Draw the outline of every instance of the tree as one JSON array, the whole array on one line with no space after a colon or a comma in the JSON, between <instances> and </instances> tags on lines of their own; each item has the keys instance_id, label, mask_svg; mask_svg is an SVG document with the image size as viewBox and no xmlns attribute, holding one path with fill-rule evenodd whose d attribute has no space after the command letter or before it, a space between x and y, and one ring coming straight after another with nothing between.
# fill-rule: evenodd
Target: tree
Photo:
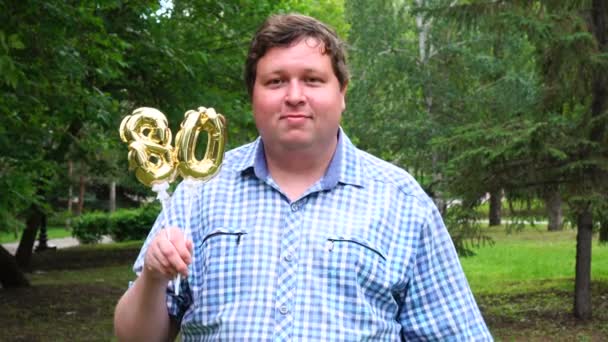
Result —
<instances>
[{"instance_id":1,"label":"tree","mask_svg":"<svg viewBox=\"0 0 608 342\"><path fill-rule=\"evenodd\" d=\"M134 19L133 26L143 19L143 14L154 8L154 1L128 6L110 2L87 1L74 5L59 1L2 1L0 5L0 80L2 117L0 145L4 153L0 160L0 182L7 191L2 191L0 216L7 225L0 228L7 229L20 225L22 219L27 223L16 256L17 263L24 268L28 266L36 233L49 210L49 196L59 184L59 180L68 159L77 160L96 159L99 150L105 149L110 138L105 132L116 129L111 124L121 105L111 96L126 66L123 55L129 45L125 39L112 31L107 21L118 10Z\"/></svg>"},{"instance_id":2,"label":"tree","mask_svg":"<svg viewBox=\"0 0 608 342\"><path fill-rule=\"evenodd\" d=\"M158 108L167 114L175 133L185 111L202 105L215 107L229 118L229 146L235 146L253 138L255 130L249 108L246 90L241 80L243 63L249 39L257 27L269 13L284 11L318 11L344 31L344 21L340 20L341 1L322 0L306 2L296 1L214 1L174 0L172 8L162 11L157 0L131 2L111 1L83 1L76 3L54 0L44 1L34 0L24 1L8 0L0 2L0 104L2 119L0 126L0 187L0 218L2 230L24 230L16 259L22 268L27 268L38 228L52 208L49 204L69 188L68 165L72 162L78 169L78 173L89 181L107 184L117 181L119 188L134 193L145 194L149 191L137 183L127 171L126 147L121 145L117 130L121 119L136 107L149 106ZM331 7L332 13L323 13L315 4ZM4 261L9 253L1 253L0 260Z\"/></svg>"},{"instance_id":3,"label":"tree","mask_svg":"<svg viewBox=\"0 0 608 342\"><path fill-rule=\"evenodd\" d=\"M507 189L525 189L539 191L547 187L561 187L577 223L577 245L574 314L583 321L591 318L590 275L593 208L600 204L608 184L607 169L606 127L608 95L606 41L608 9L604 1L554 1L519 2L515 1L491 2L474 1L458 6L444 6L434 13L459 21L464 26L499 31L508 25L526 33L526 38L534 47L535 73L541 82L532 111L522 112L511 120L501 123L494 121L479 123L471 122L442 141L455 150L457 157L451 161L452 169L483 181L493 179ZM451 182L463 179L454 171ZM493 140L499 135L503 138L498 146Z\"/></svg>"},{"instance_id":4,"label":"tree","mask_svg":"<svg viewBox=\"0 0 608 342\"><path fill-rule=\"evenodd\" d=\"M429 18L420 7L446 3L438 1L383 1L369 7L364 1L347 1L347 16L351 22L350 42L353 79L350 92L346 126L359 146L408 169L432 197L459 197L464 207L453 212L473 218L472 206L478 203L486 192L497 192L501 190L500 184L493 177L483 180L462 175L456 183L446 177L451 173L460 173L459 169L450 169L449 161L459 153L441 142L440 137L450 137L465 124L473 122L505 121L513 114L530 107L531 97L528 93L535 83L527 75L532 64L525 54L511 52L515 46L531 50L521 37L504 33L498 45L495 35L481 30L461 30L439 16ZM479 231L474 224L450 224L448 228L454 240L461 238L479 238ZM513 63L502 62L496 51L502 43L502 54ZM463 221L458 218L449 223Z\"/></svg>"},{"instance_id":5,"label":"tree","mask_svg":"<svg viewBox=\"0 0 608 342\"><path fill-rule=\"evenodd\" d=\"M464 207L469 209L479 204L483 194L503 189L509 198L514 196L530 199L553 189L565 199L578 224L574 314L583 320L591 318L590 297L590 257L593 220L592 214L605 197L608 171L606 139L607 102L606 5L603 1L443 1L383 1L373 8L357 0L347 1L347 14L351 21L350 41L353 47L353 87L349 111L355 118L350 126L361 146L414 171L415 175L433 174L436 161L443 178L429 185L462 200ZM415 52L417 34L419 44L424 40L431 58L419 60ZM419 22L417 30L412 27L416 17Z\"/></svg>"}]
</instances>

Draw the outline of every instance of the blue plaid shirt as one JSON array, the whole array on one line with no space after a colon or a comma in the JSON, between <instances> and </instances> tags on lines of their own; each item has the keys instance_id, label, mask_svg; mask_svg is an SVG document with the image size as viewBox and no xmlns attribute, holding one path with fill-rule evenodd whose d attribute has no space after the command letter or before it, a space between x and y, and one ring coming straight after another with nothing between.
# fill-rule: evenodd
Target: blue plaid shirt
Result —
<instances>
[{"instance_id":1,"label":"blue plaid shirt","mask_svg":"<svg viewBox=\"0 0 608 342\"><path fill-rule=\"evenodd\" d=\"M261 139L227 153L220 174L193 192L181 184L174 194L168 216L171 225L191 227L194 244L194 258L187 280L182 281L180 295L175 297L171 284L167 291L167 303L170 315L181 322L182 336L186 341L226 340L231 341L314 341L483 340L492 340L471 292L449 235L433 202L408 173L354 147L344 133L340 130L338 147L324 176L297 200L289 201L268 172ZM146 246L163 221L161 213L134 266L136 272L141 272Z\"/></svg>"}]
</instances>

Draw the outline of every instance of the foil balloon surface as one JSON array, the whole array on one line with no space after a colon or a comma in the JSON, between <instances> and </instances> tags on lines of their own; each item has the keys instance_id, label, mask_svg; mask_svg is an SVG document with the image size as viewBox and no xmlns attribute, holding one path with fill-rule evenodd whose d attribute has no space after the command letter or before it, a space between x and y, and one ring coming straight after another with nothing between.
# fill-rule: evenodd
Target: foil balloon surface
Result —
<instances>
[{"instance_id":1,"label":"foil balloon surface","mask_svg":"<svg viewBox=\"0 0 608 342\"><path fill-rule=\"evenodd\" d=\"M215 176L220 169L223 160L226 138L225 119L212 108L199 107L198 110L191 110L185 113L185 118L181 124L181 128L176 137L175 148L175 152L178 163L178 171L183 178L193 178L197 180L206 181ZM207 132L207 143L205 153L203 159L197 159L196 154L196 148L200 132Z\"/></svg>"},{"instance_id":2,"label":"foil balloon surface","mask_svg":"<svg viewBox=\"0 0 608 342\"><path fill-rule=\"evenodd\" d=\"M147 186L151 186L158 183L166 182L170 183L175 179L177 162L176 162L173 148L171 144L172 135L165 115L154 108L142 107L133 111L131 115L126 116L122 121L119 130L122 141L128 144L129 148L128 158L129 162L129 169L134 170L137 178L140 182Z\"/></svg>"}]
</instances>

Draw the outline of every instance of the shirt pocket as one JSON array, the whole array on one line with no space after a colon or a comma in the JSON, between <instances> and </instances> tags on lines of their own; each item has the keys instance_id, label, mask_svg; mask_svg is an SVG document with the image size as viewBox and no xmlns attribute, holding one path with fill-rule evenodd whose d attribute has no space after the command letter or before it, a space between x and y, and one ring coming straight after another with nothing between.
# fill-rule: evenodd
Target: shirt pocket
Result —
<instances>
[{"instance_id":1,"label":"shirt pocket","mask_svg":"<svg viewBox=\"0 0 608 342\"><path fill-rule=\"evenodd\" d=\"M335 282L349 291L345 293L356 296L355 292L371 290L379 291L386 279L385 275L386 263L387 259L383 250L366 239L356 236L329 236L324 240L323 256L322 261L324 271L330 282Z\"/></svg>"},{"instance_id":2,"label":"shirt pocket","mask_svg":"<svg viewBox=\"0 0 608 342\"><path fill-rule=\"evenodd\" d=\"M386 320L388 316L396 311L392 298L387 273L388 267L386 253L377 245L368 240L356 235L346 236L332 235L323 237L321 250L316 262L320 267L315 272L319 278L317 283L322 286L319 290L325 293L334 294L332 305L341 315L332 315L327 319L336 320L336 324L348 329L361 330L374 330Z\"/></svg>"},{"instance_id":3,"label":"shirt pocket","mask_svg":"<svg viewBox=\"0 0 608 342\"><path fill-rule=\"evenodd\" d=\"M248 235L247 231L242 229L222 228L217 228L206 234L197 245L197 254L202 256L202 260L198 264L197 281L200 285L196 290L194 295L198 298L201 305L197 308L200 312L204 322L211 322L217 319L221 312L227 309L239 300L238 296L241 290L243 270L247 269L251 258L247 258L246 246L245 241Z\"/></svg>"},{"instance_id":4,"label":"shirt pocket","mask_svg":"<svg viewBox=\"0 0 608 342\"><path fill-rule=\"evenodd\" d=\"M242 258L243 254L241 251L244 238L248 233L243 229L221 228L217 228L203 236L197 247L199 254L203 256L202 268L201 269L204 281L212 279L215 277L226 277L230 270L234 271L235 266Z\"/></svg>"}]
</instances>

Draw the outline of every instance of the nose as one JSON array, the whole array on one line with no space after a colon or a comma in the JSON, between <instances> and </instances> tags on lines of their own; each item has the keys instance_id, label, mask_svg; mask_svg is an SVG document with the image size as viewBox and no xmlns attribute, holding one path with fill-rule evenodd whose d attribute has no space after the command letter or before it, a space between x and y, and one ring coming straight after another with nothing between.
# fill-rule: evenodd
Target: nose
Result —
<instances>
[{"instance_id":1,"label":"nose","mask_svg":"<svg viewBox=\"0 0 608 342\"><path fill-rule=\"evenodd\" d=\"M301 84L296 80L291 80L287 89L287 91L285 96L285 100L287 104L292 105L298 105L304 102L305 97L304 94L304 90Z\"/></svg>"}]
</instances>

